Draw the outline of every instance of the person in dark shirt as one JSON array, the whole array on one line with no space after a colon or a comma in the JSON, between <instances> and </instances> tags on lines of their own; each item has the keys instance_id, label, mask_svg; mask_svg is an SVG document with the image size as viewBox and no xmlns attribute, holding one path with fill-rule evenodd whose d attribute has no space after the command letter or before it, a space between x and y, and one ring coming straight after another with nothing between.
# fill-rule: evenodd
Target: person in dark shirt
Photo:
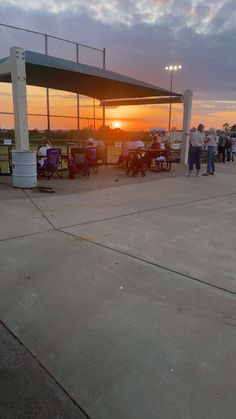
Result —
<instances>
[{"instance_id":1,"label":"person in dark shirt","mask_svg":"<svg viewBox=\"0 0 236 419\"><path fill-rule=\"evenodd\" d=\"M158 138L155 134L152 139L152 144L151 142L150 148L153 149L160 150L160 144L158 140Z\"/></svg>"},{"instance_id":2,"label":"person in dark shirt","mask_svg":"<svg viewBox=\"0 0 236 419\"><path fill-rule=\"evenodd\" d=\"M222 131L219 136L218 147L218 151L219 157L221 162L225 163L226 151L226 146L227 136L225 132L226 131Z\"/></svg>"}]
</instances>

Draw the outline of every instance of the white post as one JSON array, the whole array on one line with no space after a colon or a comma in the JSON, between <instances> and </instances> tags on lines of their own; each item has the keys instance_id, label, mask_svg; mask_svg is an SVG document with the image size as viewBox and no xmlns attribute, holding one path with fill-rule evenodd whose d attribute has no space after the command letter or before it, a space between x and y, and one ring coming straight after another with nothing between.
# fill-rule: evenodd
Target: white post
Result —
<instances>
[{"instance_id":1,"label":"white post","mask_svg":"<svg viewBox=\"0 0 236 419\"><path fill-rule=\"evenodd\" d=\"M181 155L180 162L183 164L187 164L188 160L189 141L189 137L188 135L190 128L191 116L192 104L192 100L193 94L192 90L186 90L184 93L183 101L184 107L183 119L182 136Z\"/></svg>"},{"instance_id":2,"label":"white post","mask_svg":"<svg viewBox=\"0 0 236 419\"><path fill-rule=\"evenodd\" d=\"M16 150L21 151L29 151L29 135L28 130L27 107L26 80L25 57L25 51L23 48L13 47L10 50L10 60L11 76L12 84L13 100L14 114L15 136L15 144Z\"/></svg>"}]
</instances>

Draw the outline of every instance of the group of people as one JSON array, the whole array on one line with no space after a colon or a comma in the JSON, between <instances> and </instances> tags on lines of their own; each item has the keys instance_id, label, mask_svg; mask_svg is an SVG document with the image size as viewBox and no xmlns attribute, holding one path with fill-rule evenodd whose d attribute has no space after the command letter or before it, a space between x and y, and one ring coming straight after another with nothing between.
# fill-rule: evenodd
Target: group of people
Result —
<instances>
[{"instance_id":1,"label":"group of people","mask_svg":"<svg viewBox=\"0 0 236 419\"><path fill-rule=\"evenodd\" d=\"M219 136L218 148L218 152L220 159L221 162L225 163L225 161L230 162L230 161L234 161L234 159L236 152L236 137L235 133L228 134L230 133L223 131L222 131Z\"/></svg>"},{"instance_id":2,"label":"group of people","mask_svg":"<svg viewBox=\"0 0 236 419\"><path fill-rule=\"evenodd\" d=\"M129 141L124 142L122 149L122 153L119 157L118 164L122 164L125 159L126 159L130 152L130 151L137 150L142 148L146 148L145 143L142 141L138 139L139 140L133 141L127 140ZM161 150L161 146L158 135L154 133L151 138L151 145L146 149L151 151L154 153L154 157L156 155L155 151ZM164 143L166 151L170 149L170 145L168 141Z\"/></svg>"},{"instance_id":3,"label":"group of people","mask_svg":"<svg viewBox=\"0 0 236 419\"><path fill-rule=\"evenodd\" d=\"M105 159L105 145L103 140L99 140L97 141L92 138L89 138L86 142L85 146L84 147L85 149L96 148L96 151L98 155L98 159L102 159L101 160ZM47 150L53 147L49 139L48 140L45 136L42 138L42 142L38 149L37 156L38 165L43 166L44 163L47 157Z\"/></svg>"},{"instance_id":4,"label":"group of people","mask_svg":"<svg viewBox=\"0 0 236 419\"><path fill-rule=\"evenodd\" d=\"M201 153L204 143L207 147L207 171L202 175L207 176L215 174L215 159L216 151L218 150L219 157L221 162L225 163L225 158L227 162L228 161L234 161L234 157L236 153L236 137L234 133L230 135L224 131L220 132L218 144L217 141L217 137L215 128L210 128L209 133L205 136L204 129L204 124L200 124L197 128L192 128L190 133L189 146L189 170L187 176L193 175L194 163L196 167L196 176L200 176L201 162Z\"/></svg>"}]
</instances>

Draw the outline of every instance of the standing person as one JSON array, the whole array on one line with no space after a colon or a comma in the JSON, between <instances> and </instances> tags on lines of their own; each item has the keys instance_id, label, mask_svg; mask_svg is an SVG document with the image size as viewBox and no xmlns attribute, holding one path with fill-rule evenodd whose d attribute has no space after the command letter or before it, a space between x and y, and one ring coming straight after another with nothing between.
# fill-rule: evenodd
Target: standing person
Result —
<instances>
[{"instance_id":1,"label":"standing person","mask_svg":"<svg viewBox=\"0 0 236 419\"><path fill-rule=\"evenodd\" d=\"M232 155L232 143L231 138L229 134L230 133L227 133L226 142L226 161L229 162L231 161Z\"/></svg>"},{"instance_id":2,"label":"standing person","mask_svg":"<svg viewBox=\"0 0 236 419\"><path fill-rule=\"evenodd\" d=\"M204 142L207 146L207 172L202 175L209 176L209 174L214 175L215 173L215 163L216 143L216 131L214 128L210 128L209 133Z\"/></svg>"},{"instance_id":3,"label":"standing person","mask_svg":"<svg viewBox=\"0 0 236 419\"><path fill-rule=\"evenodd\" d=\"M204 125L200 123L196 131L192 132L191 131L190 138L189 159L189 170L187 176L191 176L192 175L194 163L196 164L196 176L200 176L200 172L201 164L200 166L201 151L203 143L205 136L204 129Z\"/></svg>"},{"instance_id":4,"label":"standing person","mask_svg":"<svg viewBox=\"0 0 236 419\"><path fill-rule=\"evenodd\" d=\"M226 147L226 143L227 137L225 131L221 131L221 132L219 136L218 147L218 151L219 157L221 162L225 163L225 157Z\"/></svg>"},{"instance_id":5,"label":"standing person","mask_svg":"<svg viewBox=\"0 0 236 419\"><path fill-rule=\"evenodd\" d=\"M234 157L236 154L236 134L234 133L233 132L231 139L232 147L231 151L232 149L232 156L231 154L232 162L234 161Z\"/></svg>"}]
</instances>

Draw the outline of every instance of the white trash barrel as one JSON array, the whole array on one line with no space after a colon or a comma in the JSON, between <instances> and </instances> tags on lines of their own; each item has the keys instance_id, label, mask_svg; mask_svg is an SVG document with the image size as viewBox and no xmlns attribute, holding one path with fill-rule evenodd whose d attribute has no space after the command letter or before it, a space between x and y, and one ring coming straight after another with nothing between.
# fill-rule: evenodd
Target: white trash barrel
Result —
<instances>
[{"instance_id":1,"label":"white trash barrel","mask_svg":"<svg viewBox=\"0 0 236 419\"><path fill-rule=\"evenodd\" d=\"M13 186L20 188L33 188L37 186L37 174L36 151L20 151L12 150L12 172Z\"/></svg>"}]
</instances>

